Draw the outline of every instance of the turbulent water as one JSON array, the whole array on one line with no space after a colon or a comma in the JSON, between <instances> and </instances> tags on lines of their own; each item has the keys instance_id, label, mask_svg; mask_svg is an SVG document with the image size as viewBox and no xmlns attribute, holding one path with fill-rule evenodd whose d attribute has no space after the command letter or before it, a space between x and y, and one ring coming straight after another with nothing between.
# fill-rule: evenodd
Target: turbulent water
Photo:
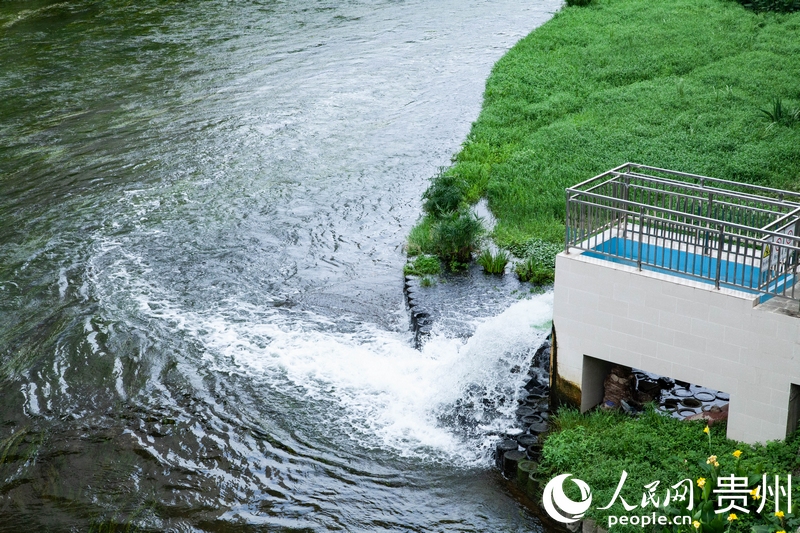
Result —
<instances>
[{"instance_id":1,"label":"turbulent water","mask_svg":"<svg viewBox=\"0 0 800 533\"><path fill-rule=\"evenodd\" d=\"M527 363L549 327L551 295L498 305L494 312L462 317L474 333L466 342L440 327L421 351L414 350L402 293L403 240L417 216L427 178L457 150L478 112L483 83L494 60L559 7L557 1L255 1L8 1L0 4L0 518L0 531L108 531L118 527L151 531L527 531L541 527L505 492L487 453L495 434L509 427L521 375L510 370Z\"/></svg>"}]
</instances>

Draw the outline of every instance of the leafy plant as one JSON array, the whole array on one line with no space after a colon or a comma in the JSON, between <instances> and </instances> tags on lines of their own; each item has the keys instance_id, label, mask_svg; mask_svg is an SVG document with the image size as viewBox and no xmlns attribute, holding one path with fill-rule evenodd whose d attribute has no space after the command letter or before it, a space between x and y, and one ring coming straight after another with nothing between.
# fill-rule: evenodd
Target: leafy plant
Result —
<instances>
[{"instance_id":1,"label":"leafy plant","mask_svg":"<svg viewBox=\"0 0 800 533\"><path fill-rule=\"evenodd\" d=\"M566 4L569 6L585 6L589 5L592 1L593 0L566 0Z\"/></svg>"},{"instance_id":2,"label":"leafy plant","mask_svg":"<svg viewBox=\"0 0 800 533\"><path fill-rule=\"evenodd\" d=\"M419 255L412 261L407 262L404 266L403 270L405 275L411 275L422 276L439 274L441 270L441 265L440 261L437 257L429 255Z\"/></svg>"},{"instance_id":3,"label":"leafy plant","mask_svg":"<svg viewBox=\"0 0 800 533\"><path fill-rule=\"evenodd\" d=\"M772 123L780 124L788 126L792 126L800 120L800 110L796 109L791 111L786 107L784 105L781 98L777 97L773 99L771 109L759 109L767 118Z\"/></svg>"},{"instance_id":4,"label":"leafy plant","mask_svg":"<svg viewBox=\"0 0 800 533\"><path fill-rule=\"evenodd\" d=\"M509 247L513 254L521 258L532 258L537 262L543 265L551 268L555 268L555 257L564 249L563 245L547 241L537 238L532 238L521 244L516 244Z\"/></svg>"},{"instance_id":5,"label":"leafy plant","mask_svg":"<svg viewBox=\"0 0 800 533\"><path fill-rule=\"evenodd\" d=\"M543 265L533 257L529 258L517 264L515 270L520 280L524 282L530 282L536 285L542 285L554 282L554 271L551 267Z\"/></svg>"},{"instance_id":6,"label":"leafy plant","mask_svg":"<svg viewBox=\"0 0 800 533\"><path fill-rule=\"evenodd\" d=\"M448 265L451 272L459 272L467 270L469 264L465 262L461 262L457 260L451 260Z\"/></svg>"},{"instance_id":7,"label":"leafy plant","mask_svg":"<svg viewBox=\"0 0 800 533\"><path fill-rule=\"evenodd\" d=\"M435 218L440 218L457 210L461 205L468 187L466 182L462 179L452 174L447 174L440 170L439 174L433 178L431 184L423 195L423 209Z\"/></svg>"},{"instance_id":8,"label":"leafy plant","mask_svg":"<svg viewBox=\"0 0 800 533\"><path fill-rule=\"evenodd\" d=\"M502 250L498 251L497 254L492 254L490 250L484 250L477 259L477 263L483 267L485 273L501 275L504 273L505 268L509 261L509 257L508 253Z\"/></svg>"},{"instance_id":9,"label":"leafy plant","mask_svg":"<svg viewBox=\"0 0 800 533\"><path fill-rule=\"evenodd\" d=\"M431 287L434 283L434 282L432 278L428 276L424 276L420 281L420 285L423 287Z\"/></svg>"},{"instance_id":10,"label":"leafy plant","mask_svg":"<svg viewBox=\"0 0 800 533\"><path fill-rule=\"evenodd\" d=\"M448 263L454 261L467 264L470 260L472 252L476 250L484 231L480 218L467 210L460 210L446 216L437 222L432 229L432 246L438 256Z\"/></svg>"}]
</instances>

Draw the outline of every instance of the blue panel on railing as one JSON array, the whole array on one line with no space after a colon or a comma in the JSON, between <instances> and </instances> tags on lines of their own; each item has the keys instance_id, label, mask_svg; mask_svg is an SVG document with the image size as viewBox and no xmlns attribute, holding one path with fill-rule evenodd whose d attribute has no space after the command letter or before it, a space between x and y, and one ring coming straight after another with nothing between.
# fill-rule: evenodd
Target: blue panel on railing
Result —
<instances>
[{"instance_id":1,"label":"blue panel on railing","mask_svg":"<svg viewBox=\"0 0 800 533\"><path fill-rule=\"evenodd\" d=\"M642 243L641 248L642 269L659 272L687 279L691 279L713 284L716 277L717 259L713 257ZM755 289L760 284L761 270L754 266L722 260L720 267L720 285L755 294L763 292ZM592 249L596 251L584 251L585 255L635 267L639 260L639 242L613 237ZM787 285L794 282L794 275L784 274L771 283L766 292L781 294Z\"/></svg>"}]
</instances>

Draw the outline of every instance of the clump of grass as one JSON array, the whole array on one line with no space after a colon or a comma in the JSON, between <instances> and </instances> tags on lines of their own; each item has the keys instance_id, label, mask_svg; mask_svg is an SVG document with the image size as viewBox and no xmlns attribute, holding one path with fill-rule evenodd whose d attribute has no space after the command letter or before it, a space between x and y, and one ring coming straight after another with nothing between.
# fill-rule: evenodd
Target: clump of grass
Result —
<instances>
[{"instance_id":1,"label":"clump of grass","mask_svg":"<svg viewBox=\"0 0 800 533\"><path fill-rule=\"evenodd\" d=\"M434 285L434 282L432 278L428 276L424 276L420 281L420 285L423 287L430 287Z\"/></svg>"},{"instance_id":2,"label":"clump of grass","mask_svg":"<svg viewBox=\"0 0 800 533\"><path fill-rule=\"evenodd\" d=\"M515 270L520 280L524 282L530 282L536 285L542 285L549 284L554 282L554 272L553 268L542 264L533 257L530 257L516 265Z\"/></svg>"},{"instance_id":3,"label":"clump of grass","mask_svg":"<svg viewBox=\"0 0 800 533\"><path fill-rule=\"evenodd\" d=\"M429 255L419 255L412 261L407 262L404 266L404 275L410 275L423 276L440 274L441 269L441 265L440 261L437 257Z\"/></svg>"},{"instance_id":4,"label":"clump of grass","mask_svg":"<svg viewBox=\"0 0 800 533\"><path fill-rule=\"evenodd\" d=\"M508 253L502 250L498 251L496 254L492 254L490 250L484 250L477 259L478 264L483 267L485 273L490 274L501 275L505 272L505 268L509 261L509 257Z\"/></svg>"},{"instance_id":5,"label":"clump of grass","mask_svg":"<svg viewBox=\"0 0 800 533\"><path fill-rule=\"evenodd\" d=\"M472 252L476 250L485 231L480 218L467 210L463 209L446 216L435 222L432 228L431 245L436 254L443 260L449 263L453 262L468 263L471 259Z\"/></svg>"},{"instance_id":6,"label":"clump of grass","mask_svg":"<svg viewBox=\"0 0 800 533\"><path fill-rule=\"evenodd\" d=\"M566 0L566 4L569 6L585 6L589 5L592 1L593 0Z\"/></svg>"},{"instance_id":7,"label":"clump of grass","mask_svg":"<svg viewBox=\"0 0 800 533\"><path fill-rule=\"evenodd\" d=\"M458 266L469 262L473 251L477 248L484 231L481 220L468 210L466 198L468 186L466 181L454 173L441 170L432 180L430 185L423 195L423 206L426 216L413 228L408 237L407 252L409 256L424 254L434 254L447 263Z\"/></svg>"},{"instance_id":8,"label":"clump of grass","mask_svg":"<svg viewBox=\"0 0 800 533\"><path fill-rule=\"evenodd\" d=\"M415 226L412 229L408 237L406 251L409 257L413 257L422 254L435 254L432 237L434 220L431 216L426 216Z\"/></svg>"},{"instance_id":9,"label":"clump of grass","mask_svg":"<svg viewBox=\"0 0 800 533\"><path fill-rule=\"evenodd\" d=\"M790 111L788 107L784 106L782 99L778 97L773 99L771 109L758 109L771 123L784 125L792 127L800 121L800 109L795 109Z\"/></svg>"},{"instance_id":10,"label":"clump of grass","mask_svg":"<svg viewBox=\"0 0 800 533\"><path fill-rule=\"evenodd\" d=\"M451 173L446 173L441 169L438 174L432 180L431 184L423 195L423 209L429 214L435 218L441 218L459 209L464 201L465 194L467 190L467 183L459 177Z\"/></svg>"}]
</instances>

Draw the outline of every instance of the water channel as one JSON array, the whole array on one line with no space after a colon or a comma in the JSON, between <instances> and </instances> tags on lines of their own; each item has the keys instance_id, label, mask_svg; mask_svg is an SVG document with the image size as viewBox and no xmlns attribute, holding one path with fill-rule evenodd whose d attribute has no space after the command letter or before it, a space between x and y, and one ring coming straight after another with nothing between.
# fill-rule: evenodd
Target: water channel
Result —
<instances>
[{"instance_id":1,"label":"water channel","mask_svg":"<svg viewBox=\"0 0 800 533\"><path fill-rule=\"evenodd\" d=\"M9 0L0 5L0 502L0 531L105 531L115 523L145 531L539 531L540 525L509 495L491 465L490 448L496 434L512 424L516 383L508 368L526 364L548 329L552 296L497 299L493 308L463 315L472 333L468 340L439 327L421 351L414 349L402 292L403 239L420 213L420 196L430 176L458 150L479 110L483 85L493 63L520 38L553 15L560 1L299 0L295 1ZM471 406L467 421L448 415L467 402Z\"/></svg>"}]
</instances>

